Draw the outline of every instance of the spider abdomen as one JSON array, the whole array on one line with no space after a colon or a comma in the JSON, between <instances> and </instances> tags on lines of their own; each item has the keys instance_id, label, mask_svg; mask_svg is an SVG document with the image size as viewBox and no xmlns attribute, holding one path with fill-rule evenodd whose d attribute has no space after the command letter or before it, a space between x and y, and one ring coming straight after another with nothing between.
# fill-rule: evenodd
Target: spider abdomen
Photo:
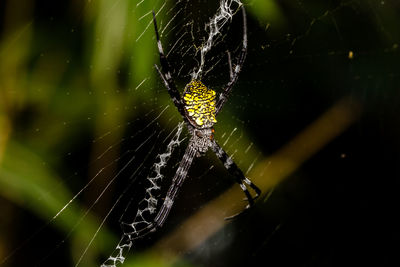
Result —
<instances>
[{"instance_id":1,"label":"spider abdomen","mask_svg":"<svg viewBox=\"0 0 400 267\"><path fill-rule=\"evenodd\" d=\"M185 86L185 90L183 95L184 105L189 121L197 128L209 128L213 126L217 121L215 117L216 115L216 100L215 102L216 95L215 91L206 87L201 81L193 80Z\"/></svg>"}]
</instances>

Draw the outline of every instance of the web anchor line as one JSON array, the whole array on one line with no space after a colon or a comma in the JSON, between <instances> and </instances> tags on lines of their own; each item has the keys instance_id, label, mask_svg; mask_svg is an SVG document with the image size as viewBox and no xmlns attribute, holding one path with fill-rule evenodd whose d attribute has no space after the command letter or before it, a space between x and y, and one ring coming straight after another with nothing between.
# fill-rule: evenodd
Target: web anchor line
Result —
<instances>
[{"instance_id":1,"label":"web anchor line","mask_svg":"<svg viewBox=\"0 0 400 267\"><path fill-rule=\"evenodd\" d=\"M151 173L156 175L150 175L146 178L150 185L146 189L145 196L139 203L137 212L134 219L131 223L121 222L123 234L118 244L111 255L109 257L100 267L115 267L125 261L125 254L131 249L134 240L140 238L146 234L141 234L143 230L149 227L152 221L152 217L156 212L158 200L157 201L157 196L160 189L160 184L164 176L161 172L161 169L166 166L167 163L175 148L183 141L179 139L183 128L184 122L178 124L177 131L167 146L166 152L157 155L157 161L153 164Z\"/></svg>"}]
</instances>

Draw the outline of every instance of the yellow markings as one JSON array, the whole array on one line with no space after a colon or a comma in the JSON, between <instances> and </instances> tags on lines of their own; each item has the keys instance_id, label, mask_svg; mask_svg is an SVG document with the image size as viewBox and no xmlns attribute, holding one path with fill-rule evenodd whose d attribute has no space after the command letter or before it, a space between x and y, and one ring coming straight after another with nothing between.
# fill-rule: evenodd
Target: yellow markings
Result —
<instances>
[{"instance_id":1,"label":"yellow markings","mask_svg":"<svg viewBox=\"0 0 400 267\"><path fill-rule=\"evenodd\" d=\"M203 118L200 117L196 119L195 122L200 126L204 125L203 124Z\"/></svg>"},{"instance_id":2,"label":"yellow markings","mask_svg":"<svg viewBox=\"0 0 400 267\"><path fill-rule=\"evenodd\" d=\"M210 127L217 121L215 117L216 101L215 103L216 92L208 88L201 82L197 80L193 80L188 84L186 86L184 96L185 107L188 113L191 118L198 126L205 127Z\"/></svg>"},{"instance_id":3,"label":"yellow markings","mask_svg":"<svg viewBox=\"0 0 400 267\"><path fill-rule=\"evenodd\" d=\"M349 51L348 56L349 59L353 59L354 57L354 52L353 51Z\"/></svg>"}]
</instances>

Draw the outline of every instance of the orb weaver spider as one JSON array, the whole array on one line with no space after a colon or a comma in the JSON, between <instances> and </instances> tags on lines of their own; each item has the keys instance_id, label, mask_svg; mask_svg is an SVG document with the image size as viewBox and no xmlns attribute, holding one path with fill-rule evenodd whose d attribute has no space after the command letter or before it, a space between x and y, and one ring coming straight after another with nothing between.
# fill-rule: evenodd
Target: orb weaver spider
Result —
<instances>
[{"instance_id":1,"label":"orb weaver spider","mask_svg":"<svg viewBox=\"0 0 400 267\"><path fill-rule=\"evenodd\" d=\"M164 201L153 222L148 225L147 231L153 231L157 228L162 226L168 215L183 183L194 158L205 155L209 147L222 162L229 173L235 177L235 181L239 184L249 202L245 209L246 210L254 204L254 200L261 194L261 190L247 178L231 158L220 146L214 138L214 130L213 125L217 122L216 117L226 102L233 87L236 83L247 53L247 30L245 9L242 4L243 28L243 34L242 49L237 59L237 63L233 69L230 54L228 51L228 60L230 71L230 80L222 91L216 101L216 92L208 88L199 80L194 79L185 86L184 93L182 98L172 78L170 65L164 53L157 26L156 17L153 10L153 20L161 66L161 70L156 64L155 67L161 78L172 100L182 117L186 125L191 136L189 143L164 200ZM253 189L256 194L254 198L250 194L247 186ZM226 218L229 219L236 217L244 211Z\"/></svg>"},{"instance_id":2,"label":"orb weaver spider","mask_svg":"<svg viewBox=\"0 0 400 267\"><path fill-rule=\"evenodd\" d=\"M187 147L164 200L154 219L149 221L145 220L143 216L146 212L150 214L156 213L157 200L151 197L142 201L146 202L144 209L138 209L135 219L132 223L121 223L124 233L114 252L101 266L104 267L115 267L117 263L123 263L125 259L123 255L125 251L129 250L133 244L133 240L140 238L149 233L154 231L163 225L171 209L181 187L187 176L190 167L194 158L203 156L210 148L222 162L229 173L235 177L235 181L239 184L245 195L248 202L244 211L249 209L254 204L254 200L261 194L261 190L247 178L231 158L219 145L214 138L214 130L213 125L217 122L216 117L226 102L231 91L237 80L245 59L247 51L247 30L245 9L242 4L243 28L243 35L242 48L237 60L236 66L232 69L231 57L228 51L228 60L230 72L230 80L220 94L218 100L216 100L216 92L206 87L200 80L194 79L185 86L184 93L182 98L173 81L171 73L171 68L163 50L158 31L155 13L153 12L153 20L161 66L161 70L156 64L155 67L161 78L172 100L182 117L186 125L191 136ZM255 191L255 197L252 197L247 187L248 186ZM150 191L159 189L158 185L154 184L152 188L146 188ZM243 213L243 211L227 218L225 219L232 219Z\"/></svg>"}]
</instances>

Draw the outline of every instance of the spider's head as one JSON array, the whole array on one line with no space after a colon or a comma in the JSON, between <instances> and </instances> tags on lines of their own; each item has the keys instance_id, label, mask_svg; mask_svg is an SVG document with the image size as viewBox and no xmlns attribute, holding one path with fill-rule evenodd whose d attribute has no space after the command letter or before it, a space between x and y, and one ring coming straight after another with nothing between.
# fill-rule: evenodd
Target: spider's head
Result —
<instances>
[{"instance_id":1,"label":"spider's head","mask_svg":"<svg viewBox=\"0 0 400 267\"><path fill-rule=\"evenodd\" d=\"M184 104L187 118L194 127L199 129L210 128L214 125L217 121L215 117L216 113L216 92L206 87L201 81L197 80L193 80L185 86L185 90L183 96Z\"/></svg>"}]
</instances>

